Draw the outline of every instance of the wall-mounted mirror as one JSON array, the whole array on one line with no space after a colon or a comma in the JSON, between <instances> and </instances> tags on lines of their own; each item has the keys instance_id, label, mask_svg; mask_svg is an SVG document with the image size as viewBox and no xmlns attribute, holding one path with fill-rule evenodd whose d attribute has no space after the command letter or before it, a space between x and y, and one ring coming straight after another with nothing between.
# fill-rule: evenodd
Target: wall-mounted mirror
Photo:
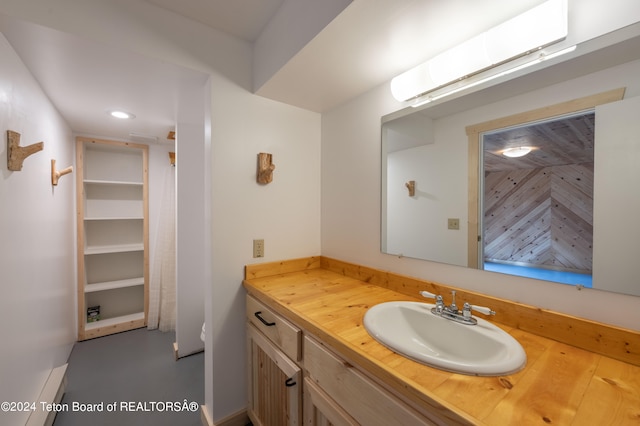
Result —
<instances>
[{"instance_id":1,"label":"wall-mounted mirror","mask_svg":"<svg viewBox=\"0 0 640 426\"><path fill-rule=\"evenodd\" d=\"M382 132L382 223L381 246L384 253L458 265L629 294L640 295L640 280L633 273L634 264L640 256L640 224L635 218L640 217L640 126L632 111L640 111L640 37L624 42L636 44L620 58L612 54L617 46L610 46L593 54L590 61L599 61L596 74L570 73L554 86L580 95L566 102L544 104L539 97L547 92L543 83L527 94L501 95L496 106L477 107L471 100L466 110L463 98L457 99L455 108L445 104L383 117ZM533 147L527 156L508 161L502 153L507 147ZM510 102L524 114L508 115ZM522 105L523 100L538 106L527 111ZM603 63L600 56L607 50L609 62ZM566 62L563 70L572 66Z\"/></svg>"}]
</instances>

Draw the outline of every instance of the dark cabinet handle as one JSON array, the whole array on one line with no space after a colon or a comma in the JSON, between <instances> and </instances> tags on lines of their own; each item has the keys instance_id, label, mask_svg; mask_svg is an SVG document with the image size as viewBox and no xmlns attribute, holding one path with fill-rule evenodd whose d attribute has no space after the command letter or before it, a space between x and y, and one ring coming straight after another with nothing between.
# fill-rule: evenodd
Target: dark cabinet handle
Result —
<instances>
[{"instance_id":1,"label":"dark cabinet handle","mask_svg":"<svg viewBox=\"0 0 640 426\"><path fill-rule=\"evenodd\" d=\"M260 311L254 313L255 317L257 317L261 322L267 326L273 326L277 324L274 322L269 322L267 321L261 316L262 312Z\"/></svg>"},{"instance_id":2,"label":"dark cabinet handle","mask_svg":"<svg viewBox=\"0 0 640 426\"><path fill-rule=\"evenodd\" d=\"M288 378L285 382L285 386L287 387L291 387L296 385L297 384L294 380L293 382L293 378Z\"/></svg>"}]
</instances>

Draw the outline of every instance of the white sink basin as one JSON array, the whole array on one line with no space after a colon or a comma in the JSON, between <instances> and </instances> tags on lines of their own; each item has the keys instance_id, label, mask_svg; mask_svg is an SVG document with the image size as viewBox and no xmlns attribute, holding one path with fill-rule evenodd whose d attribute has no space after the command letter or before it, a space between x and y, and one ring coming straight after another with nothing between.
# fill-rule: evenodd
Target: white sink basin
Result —
<instances>
[{"instance_id":1,"label":"white sink basin","mask_svg":"<svg viewBox=\"0 0 640 426\"><path fill-rule=\"evenodd\" d=\"M519 342L506 332L481 318L477 318L477 325L460 324L433 314L430 309L436 305L418 302L401 301L384 303L371 307L364 315L364 325L369 334L379 342L395 352L424 364L447 371L472 375L487 376L507 375L521 370L526 363L526 354Z\"/></svg>"}]
</instances>

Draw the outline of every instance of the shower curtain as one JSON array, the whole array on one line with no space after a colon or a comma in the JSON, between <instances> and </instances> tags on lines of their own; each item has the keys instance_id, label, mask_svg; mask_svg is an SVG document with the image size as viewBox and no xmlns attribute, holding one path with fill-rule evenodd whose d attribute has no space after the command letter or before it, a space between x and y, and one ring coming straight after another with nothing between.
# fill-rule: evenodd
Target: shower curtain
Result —
<instances>
[{"instance_id":1,"label":"shower curtain","mask_svg":"<svg viewBox=\"0 0 640 426\"><path fill-rule=\"evenodd\" d=\"M165 331L175 330L176 320L176 279L175 196L175 167L170 165L165 175L164 187L159 217L154 258L150 279L148 329L159 329Z\"/></svg>"}]
</instances>

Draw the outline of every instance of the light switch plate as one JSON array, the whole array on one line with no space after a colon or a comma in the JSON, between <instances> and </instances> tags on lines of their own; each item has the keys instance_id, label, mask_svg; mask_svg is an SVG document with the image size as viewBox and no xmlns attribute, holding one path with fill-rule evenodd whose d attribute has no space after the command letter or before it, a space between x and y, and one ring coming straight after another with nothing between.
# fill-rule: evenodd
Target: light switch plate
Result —
<instances>
[{"instance_id":1,"label":"light switch plate","mask_svg":"<svg viewBox=\"0 0 640 426\"><path fill-rule=\"evenodd\" d=\"M448 229L453 230L459 230L460 228L460 220L457 218L448 218Z\"/></svg>"}]
</instances>

